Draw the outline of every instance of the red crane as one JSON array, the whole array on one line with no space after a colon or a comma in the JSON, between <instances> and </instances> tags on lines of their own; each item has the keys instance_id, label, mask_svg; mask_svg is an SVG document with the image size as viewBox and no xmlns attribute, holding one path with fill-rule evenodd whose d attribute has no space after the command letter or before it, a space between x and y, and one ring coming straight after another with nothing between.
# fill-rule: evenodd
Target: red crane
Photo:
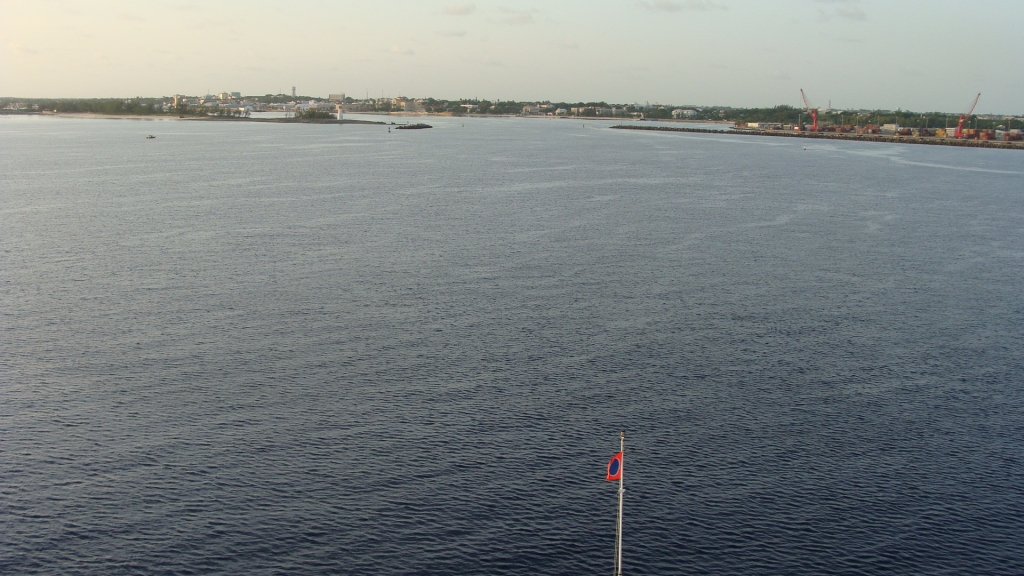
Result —
<instances>
[{"instance_id":1,"label":"red crane","mask_svg":"<svg viewBox=\"0 0 1024 576\"><path fill-rule=\"evenodd\" d=\"M813 121L813 126L809 129L812 131L818 131L818 109L811 107L804 93L803 88L800 91L803 102L808 113L811 117Z\"/></svg>"},{"instance_id":2,"label":"red crane","mask_svg":"<svg viewBox=\"0 0 1024 576\"><path fill-rule=\"evenodd\" d=\"M955 138L964 138L963 134L962 129L964 122L969 119L973 112L977 104L980 97L980 93L979 92L966 114L960 114L959 121L955 133Z\"/></svg>"}]
</instances>

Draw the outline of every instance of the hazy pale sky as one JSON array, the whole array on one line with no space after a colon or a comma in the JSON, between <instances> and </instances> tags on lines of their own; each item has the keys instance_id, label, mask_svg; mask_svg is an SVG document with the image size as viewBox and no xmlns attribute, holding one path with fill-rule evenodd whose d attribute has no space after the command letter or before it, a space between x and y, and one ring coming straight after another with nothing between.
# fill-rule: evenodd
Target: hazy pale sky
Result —
<instances>
[{"instance_id":1,"label":"hazy pale sky","mask_svg":"<svg viewBox=\"0 0 1024 576\"><path fill-rule=\"evenodd\" d=\"M586 100L744 106L799 105L799 88L804 88L815 106L925 110L962 111L980 91L979 113L1024 113L1024 0L565 0L556 2L391 0L272 2L261 0L152 1L146 0L0 0L0 96L47 97L127 97L238 91L247 94L277 93L297 86L300 94L319 96L340 92L352 95L575 101Z\"/></svg>"}]
</instances>

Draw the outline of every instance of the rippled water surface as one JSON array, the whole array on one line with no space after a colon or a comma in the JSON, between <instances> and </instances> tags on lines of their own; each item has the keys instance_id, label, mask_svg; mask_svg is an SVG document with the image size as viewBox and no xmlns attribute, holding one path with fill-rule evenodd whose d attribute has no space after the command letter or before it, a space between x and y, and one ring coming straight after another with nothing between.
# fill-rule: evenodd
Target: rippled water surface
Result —
<instances>
[{"instance_id":1,"label":"rippled water surface","mask_svg":"<svg viewBox=\"0 0 1024 576\"><path fill-rule=\"evenodd\" d=\"M611 572L617 486L603 481L605 465L626 429L624 566L627 574L1020 574L1024 558L1024 155L1011 151L607 130L607 123L554 120L430 118L434 130L388 132L384 127L0 117L0 573L161 574L594 574Z\"/></svg>"}]
</instances>

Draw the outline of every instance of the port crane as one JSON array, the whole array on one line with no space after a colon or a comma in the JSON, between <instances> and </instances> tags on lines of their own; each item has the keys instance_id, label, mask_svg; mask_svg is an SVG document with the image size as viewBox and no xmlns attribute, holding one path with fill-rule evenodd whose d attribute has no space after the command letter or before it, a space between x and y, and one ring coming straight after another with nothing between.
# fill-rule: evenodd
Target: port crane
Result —
<instances>
[{"instance_id":1,"label":"port crane","mask_svg":"<svg viewBox=\"0 0 1024 576\"><path fill-rule=\"evenodd\" d=\"M954 135L956 139L957 138L964 138L962 130L965 121L969 121L971 115L977 104L981 94L978 93L969 109L966 114L961 114L959 118L958 124Z\"/></svg>"},{"instance_id":2,"label":"port crane","mask_svg":"<svg viewBox=\"0 0 1024 576\"><path fill-rule=\"evenodd\" d=\"M804 93L803 89L800 89L801 96L806 109L812 120L813 124L810 130L816 132L818 131L818 109L811 107Z\"/></svg>"}]
</instances>

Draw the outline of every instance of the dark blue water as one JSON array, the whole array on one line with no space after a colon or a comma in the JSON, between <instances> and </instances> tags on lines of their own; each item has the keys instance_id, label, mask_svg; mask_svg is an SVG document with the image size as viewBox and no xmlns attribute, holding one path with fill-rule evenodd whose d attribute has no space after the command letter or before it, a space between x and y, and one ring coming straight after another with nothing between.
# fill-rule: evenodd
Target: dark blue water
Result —
<instances>
[{"instance_id":1,"label":"dark blue water","mask_svg":"<svg viewBox=\"0 0 1024 576\"><path fill-rule=\"evenodd\" d=\"M624 567L627 574L1020 574L1024 552L1024 155L1010 151L831 142L728 136L624 132L572 121L431 119L435 129L389 133L382 127L0 118L0 574L582 574L611 572L617 485L603 481L605 465L626 429Z\"/></svg>"}]
</instances>

